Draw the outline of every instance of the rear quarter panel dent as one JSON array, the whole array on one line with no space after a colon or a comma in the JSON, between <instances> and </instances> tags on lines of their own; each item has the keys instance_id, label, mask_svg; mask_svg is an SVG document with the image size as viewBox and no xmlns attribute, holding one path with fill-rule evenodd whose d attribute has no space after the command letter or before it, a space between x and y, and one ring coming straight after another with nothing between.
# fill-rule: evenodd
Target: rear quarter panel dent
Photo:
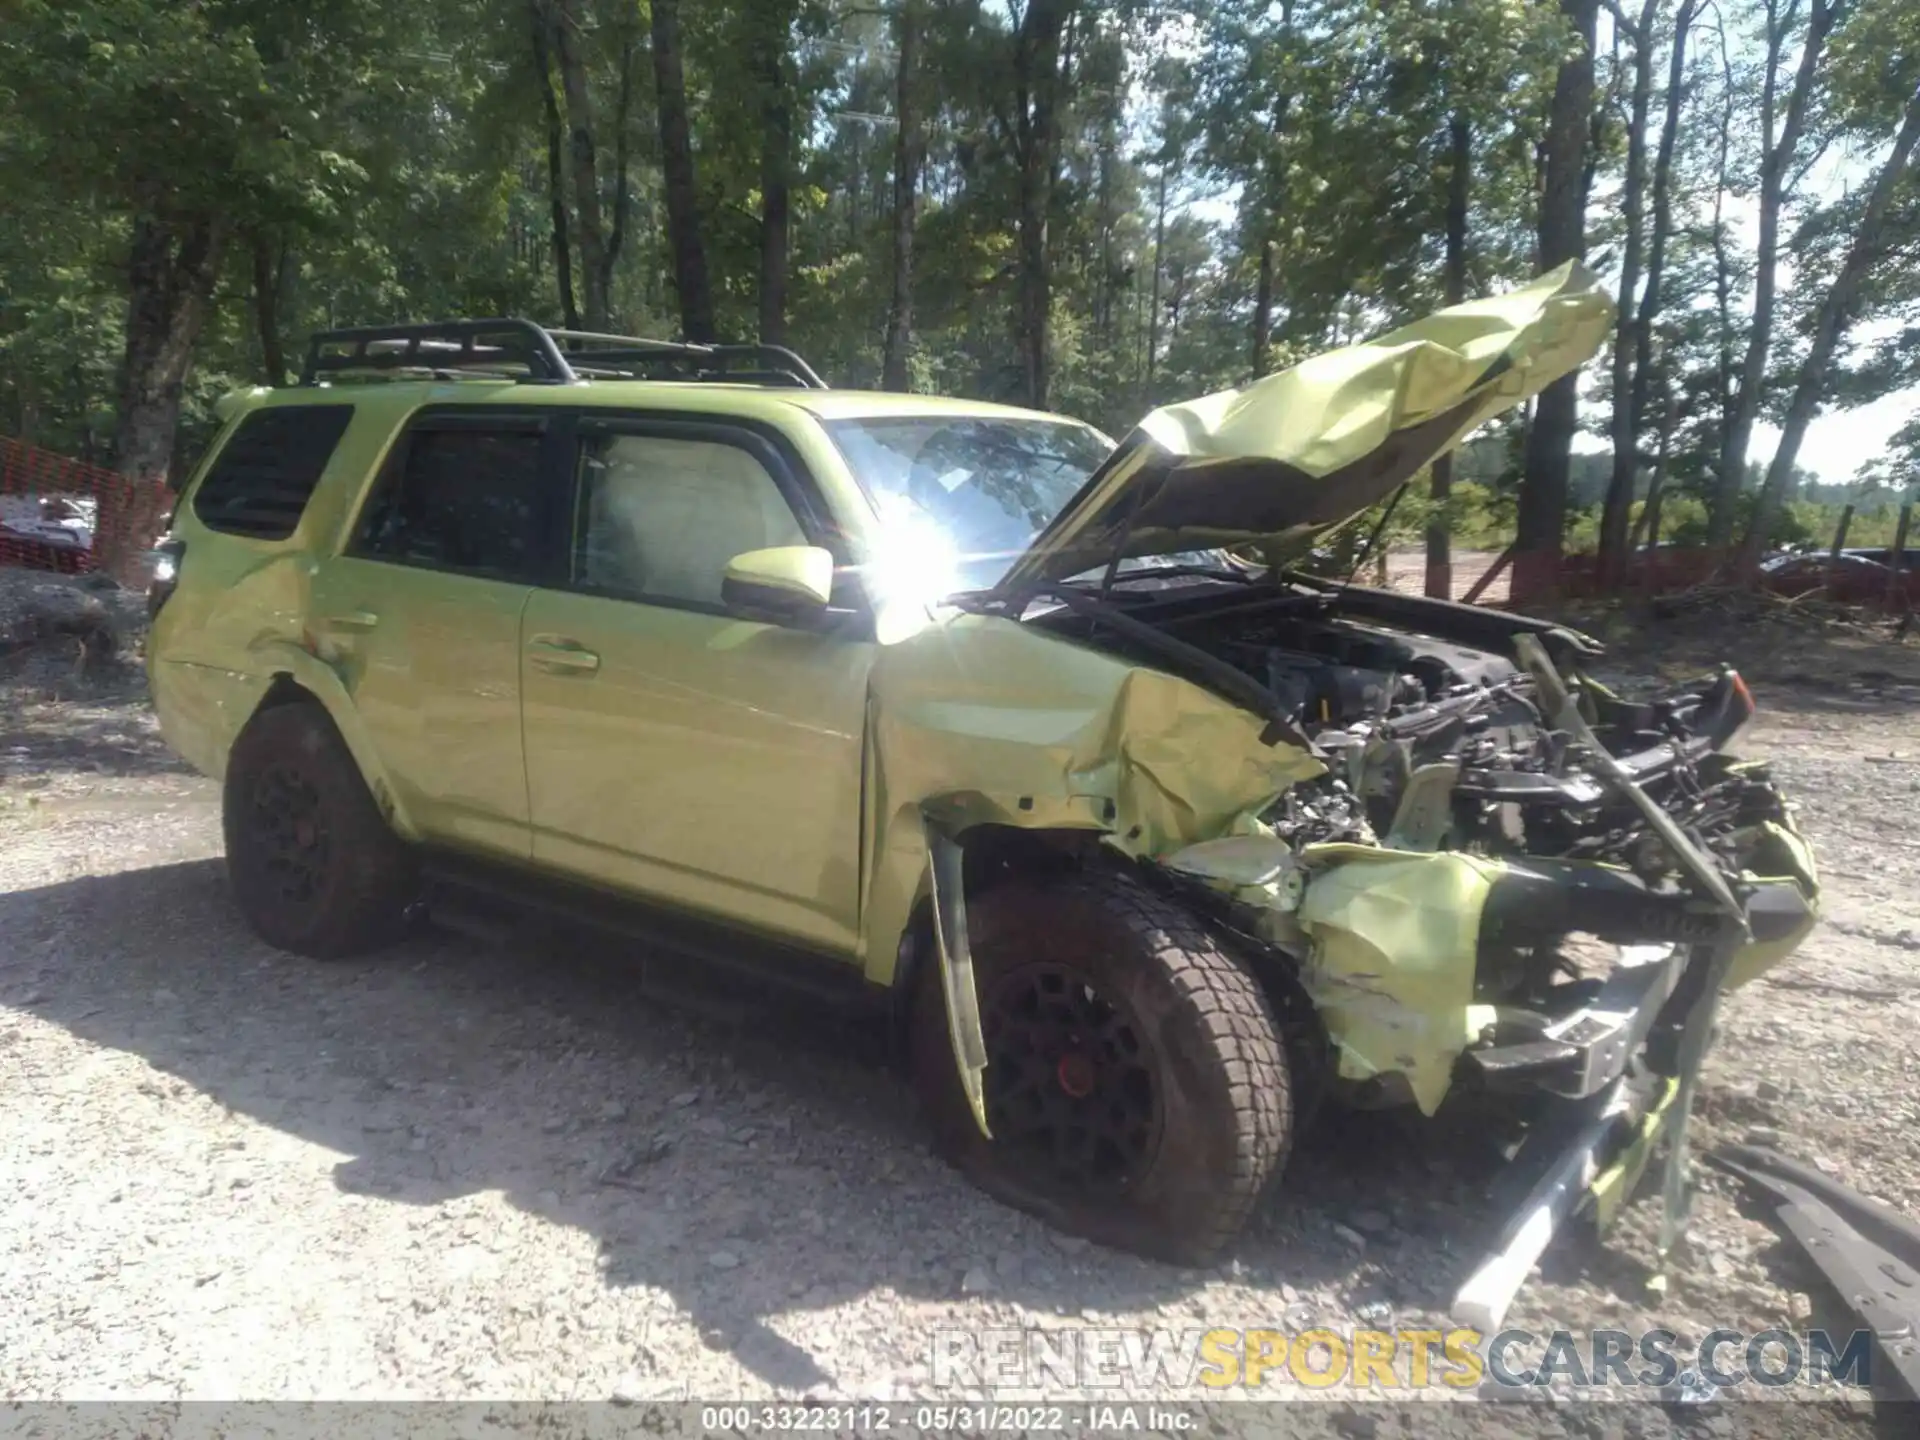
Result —
<instances>
[{"instance_id":1,"label":"rear quarter panel dent","mask_svg":"<svg viewBox=\"0 0 1920 1440\"><path fill-rule=\"evenodd\" d=\"M149 665L149 683L164 737L171 748L197 770L216 780L224 780L230 747L271 686L271 679L212 666L173 660L152 660Z\"/></svg>"}]
</instances>

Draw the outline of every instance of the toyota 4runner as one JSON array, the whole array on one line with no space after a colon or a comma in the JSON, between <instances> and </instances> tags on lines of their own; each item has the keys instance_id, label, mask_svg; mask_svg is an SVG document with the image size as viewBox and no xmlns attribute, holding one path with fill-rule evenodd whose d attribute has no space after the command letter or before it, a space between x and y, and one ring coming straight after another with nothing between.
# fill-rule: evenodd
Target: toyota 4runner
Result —
<instances>
[{"instance_id":1,"label":"toyota 4runner","mask_svg":"<svg viewBox=\"0 0 1920 1440\"><path fill-rule=\"evenodd\" d=\"M1609 331L1612 304L1574 267L1227 393L1157 411L1118 446L1081 422L988 404L828 389L787 350L662 344L485 320L318 335L299 386L236 396L209 456L187 480L155 573L149 679L170 744L223 786L228 865L239 909L270 944L323 959L366 951L461 894L560 908L763 983L787 983L867 1009L900 1045L943 1151L992 1193L1096 1239L1185 1263L1217 1255L1281 1167L1300 1117L1319 1101L1435 1110L1452 1090L1502 1090L1538 1101L1543 1180L1497 1257L1510 1275L1572 1210L1610 1215L1663 1136L1675 1155L1715 996L1793 949L1813 922L1814 866L1766 769L1737 749L1754 702L1735 673L1630 699L1586 674L1597 645L1545 620L1319 579L1294 568L1329 531L1391 495L1479 425L1582 364Z\"/></svg>"}]
</instances>

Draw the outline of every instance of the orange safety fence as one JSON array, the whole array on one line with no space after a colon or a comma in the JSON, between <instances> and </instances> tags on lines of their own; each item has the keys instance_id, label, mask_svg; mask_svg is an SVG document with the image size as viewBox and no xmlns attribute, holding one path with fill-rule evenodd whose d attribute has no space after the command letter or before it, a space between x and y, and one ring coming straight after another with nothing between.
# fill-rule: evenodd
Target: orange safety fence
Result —
<instances>
[{"instance_id":1,"label":"orange safety fence","mask_svg":"<svg viewBox=\"0 0 1920 1440\"><path fill-rule=\"evenodd\" d=\"M1456 551L1449 575L1451 598L1518 610L1566 599L1586 599L1603 593L1596 556L1584 552L1559 556L1516 556L1488 551ZM1819 551L1776 562L1758 577L1761 588L1784 597L1817 594L1840 603L1899 612L1920 609L1920 560L1909 546L1901 570L1893 570L1886 552L1871 549L1872 560L1855 550L1836 560ZM1676 594L1725 576L1723 557L1704 547L1663 546L1654 552L1636 551L1618 594L1642 598ZM1362 568L1359 581L1411 594L1425 594L1426 565L1423 551L1408 546Z\"/></svg>"},{"instance_id":2,"label":"orange safety fence","mask_svg":"<svg viewBox=\"0 0 1920 1440\"><path fill-rule=\"evenodd\" d=\"M0 435L0 564L69 574L103 572L129 587L144 584L144 558L163 530L172 495L159 483L131 479L109 470Z\"/></svg>"}]
</instances>

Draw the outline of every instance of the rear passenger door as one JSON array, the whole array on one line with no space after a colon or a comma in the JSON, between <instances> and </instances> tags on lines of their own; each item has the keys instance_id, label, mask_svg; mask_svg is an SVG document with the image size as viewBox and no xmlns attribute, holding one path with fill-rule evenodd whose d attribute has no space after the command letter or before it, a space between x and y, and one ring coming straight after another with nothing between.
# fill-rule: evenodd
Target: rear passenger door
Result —
<instances>
[{"instance_id":1,"label":"rear passenger door","mask_svg":"<svg viewBox=\"0 0 1920 1440\"><path fill-rule=\"evenodd\" d=\"M846 580L835 612L819 628L791 628L738 618L721 602L724 568L738 553L812 543L833 551L838 542L798 463L760 431L732 425L621 418L581 421L566 575L534 593L523 624L526 750L536 860L562 871L715 915L824 950L852 954L858 917L862 763L872 625Z\"/></svg>"},{"instance_id":2,"label":"rear passenger door","mask_svg":"<svg viewBox=\"0 0 1920 1440\"><path fill-rule=\"evenodd\" d=\"M553 517L564 488L559 435L545 416L489 410L423 412L404 433L361 509L342 554L324 563L315 580L312 615L316 638L341 674L405 808L427 840L523 859L531 854L520 710L520 622L535 582L545 576Z\"/></svg>"}]
</instances>

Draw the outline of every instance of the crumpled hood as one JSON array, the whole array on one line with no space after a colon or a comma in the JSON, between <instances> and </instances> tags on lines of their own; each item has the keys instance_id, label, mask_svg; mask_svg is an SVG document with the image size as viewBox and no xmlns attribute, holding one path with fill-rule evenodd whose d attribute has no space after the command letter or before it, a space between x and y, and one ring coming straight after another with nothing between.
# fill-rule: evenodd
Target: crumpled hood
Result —
<instances>
[{"instance_id":1,"label":"crumpled hood","mask_svg":"<svg viewBox=\"0 0 1920 1440\"><path fill-rule=\"evenodd\" d=\"M1325 353L1247 386L1156 410L1146 417L1010 569L999 590L1076 575L1114 560L1253 544L1274 562L1304 554L1319 536L1377 503L1492 417L1521 403L1590 359L1612 327L1614 304L1592 273L1572 262L1513 292L1456 306L1365 343Z\"/></svg>"}]
</instances>

